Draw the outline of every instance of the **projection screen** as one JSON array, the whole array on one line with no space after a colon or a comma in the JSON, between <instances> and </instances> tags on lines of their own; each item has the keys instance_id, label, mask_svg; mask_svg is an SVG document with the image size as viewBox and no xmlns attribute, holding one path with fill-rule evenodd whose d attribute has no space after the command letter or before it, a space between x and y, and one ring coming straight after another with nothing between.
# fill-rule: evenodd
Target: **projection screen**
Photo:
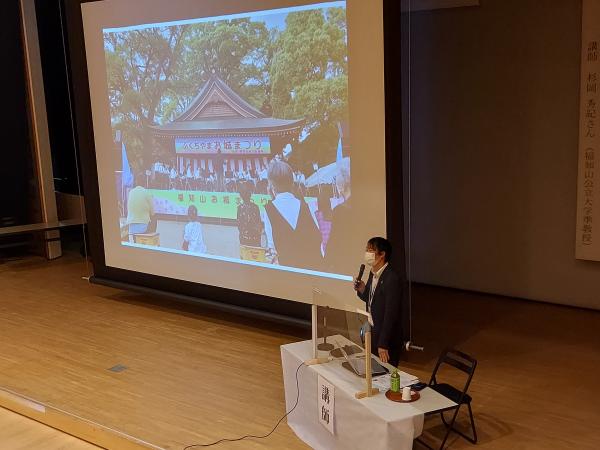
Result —
<instances>
[{"instance_id":1,"label":"projection screen","mask_svg":"<svg viewBox=\"0 0 600 450\"><path fill-rule=\"evenodd\" d=\"M323 2L288 0L108 0L81 3L96 165L105 267L311 304L316 289L335 307L349 310L357 306L352 286L368 237L386 235L386 194L383 18L381 0L354 0Z\"/></svg>"}]
</instances>

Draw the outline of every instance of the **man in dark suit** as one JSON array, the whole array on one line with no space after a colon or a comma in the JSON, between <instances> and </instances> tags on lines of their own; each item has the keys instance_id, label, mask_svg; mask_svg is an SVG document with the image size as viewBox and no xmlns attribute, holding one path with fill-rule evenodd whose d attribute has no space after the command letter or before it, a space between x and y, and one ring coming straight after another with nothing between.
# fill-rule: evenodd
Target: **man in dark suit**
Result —
<instances>
[{"instance_id":1,"label":"man in dark suit","mask_svg":"<svg viewBox=\"0 0 600 450\"><path fill-rule=\"evenodd\" d=\"M354 265L354 261L348 257L348 243L353 233L353 224L358 218L360 213L352 209L351 200L350 166L349 159L346 158L336 164L337 168L335 183L338 191L344 200L334 208L332 212L332 219L330 232L325 254L325 267L327 271L340 274L347 273L351 273L355 270Z\"/></svg>"},{"instance_id":2,"label":"man in dark suit","mask_svg":"<svg viewBox=\"0 0 600 450\"><path fill-rule=\"evenodd\" d=\"M401 305L403 292L401 279L388 264L392 251L389 241L381 237L374 237L368 241L365 254L365 264L371 268L369 276L366 284L362 281L355 280L354 287L358 295L367 305L367 310L372 316L372 353L378 355L381 360L394 366L398 365L400 356L403 346L402 319L402 310Z\"/></svg>"}]
</instances>

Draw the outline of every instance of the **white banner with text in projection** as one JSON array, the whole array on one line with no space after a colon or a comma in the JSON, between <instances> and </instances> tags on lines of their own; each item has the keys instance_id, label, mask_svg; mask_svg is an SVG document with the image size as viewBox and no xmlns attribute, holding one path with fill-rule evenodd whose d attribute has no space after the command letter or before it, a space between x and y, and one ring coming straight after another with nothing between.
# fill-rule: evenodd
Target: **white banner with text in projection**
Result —
<instances>
[{"instance_id":1,"label":"white banner with text in projection","mask_svg":"<svg viewBox=\"0 0 600 450\"><path fill-rule=\"evenodd\" d=\"M201 137L193 138L187 137L179 138L175 138L175 152L178 154L219 154L217 153L240 155L253 154L266 155L271 153L269 136L252 136L250 137Z\"/></svg>"},{"instance_id":2,"label":"white banner with text in projection","mask_svg":"<svg viewBox=\"0 0 600 450\"><path fill-rule=\"evenodd\" d=\"M600 261L600 167L598 159L600 155L600 124L598 116L598 104L600 97L600 2L596 0L583 0L582 22L580 105L579 154L578 167L576 249L576 258L580 259Z\"/></svg>"}]
</instances>

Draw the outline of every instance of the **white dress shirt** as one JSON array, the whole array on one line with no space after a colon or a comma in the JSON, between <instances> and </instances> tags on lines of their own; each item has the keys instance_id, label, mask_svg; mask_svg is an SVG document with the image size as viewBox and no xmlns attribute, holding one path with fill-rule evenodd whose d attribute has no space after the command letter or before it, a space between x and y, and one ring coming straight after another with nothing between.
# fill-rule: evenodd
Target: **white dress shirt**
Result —
<instances>
[{"instance_id":1,"label":"white dress shirt","mask_svg":"<svg viewBox=\"0 0 600 450\"><path fill-rule=\"evenodd\" d=\"M369 308L369 312L371 309L371 305L373 300L374 294L378 284L380 278L383 272L386 268L388 265L387 261L377 272L371 272L373 275L370 292L369 295L369 300L368 304Z\"/></svg>"}]
</instances>

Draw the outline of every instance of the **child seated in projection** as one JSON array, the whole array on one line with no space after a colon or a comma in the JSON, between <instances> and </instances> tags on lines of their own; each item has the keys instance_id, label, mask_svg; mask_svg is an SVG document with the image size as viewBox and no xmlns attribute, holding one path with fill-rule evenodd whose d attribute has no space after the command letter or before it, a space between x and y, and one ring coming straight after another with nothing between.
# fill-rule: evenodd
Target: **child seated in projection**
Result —
<instances>
[{"instance_id":1,"label":"child seated in projection","mask_svg":"<svg viewBox=\"0 0 600 450\"><path fill-rule=\"evenodd\" d=\"M183 250L193 253L206 253L207 249L203 238L203 229L198 217L198 212L196 206L190 205L188 209L188 222L185 226L183 240Z\"/></svg>"}]
</instances>

